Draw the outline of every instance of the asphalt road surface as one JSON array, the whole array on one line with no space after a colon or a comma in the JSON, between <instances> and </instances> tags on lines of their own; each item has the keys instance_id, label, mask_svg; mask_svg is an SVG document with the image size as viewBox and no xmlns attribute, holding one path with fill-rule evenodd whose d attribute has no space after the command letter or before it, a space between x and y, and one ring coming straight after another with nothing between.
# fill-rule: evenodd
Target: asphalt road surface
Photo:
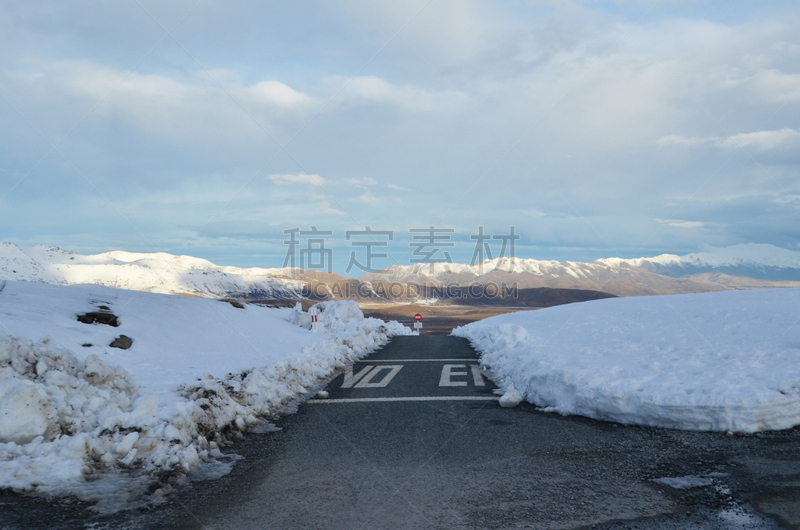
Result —
<instances>
[{"instance_id":1,"label":"asphalt road surface","mask_svg":"<svg viewBox=\"0 0 800 530\"><path fill-rule=\"evenodd\" d=\"M82 507L4 496L0 501L0 527L97 528L345 528L349 529L396 528L794 528L800 526L800 429L747 436L685 432L628 426L542 412L525 403L511 410L499 407L491 382L480 373L475 352L464 339L426 335L399 338L328 383L329 398L311 400L279 422L282 432L251 436L231 449L245 458L222 480L188 483L163 506L106 517L87 516ZM652 479L697 476L695 488L676 489Z\"/></svg>"}]
</instances>

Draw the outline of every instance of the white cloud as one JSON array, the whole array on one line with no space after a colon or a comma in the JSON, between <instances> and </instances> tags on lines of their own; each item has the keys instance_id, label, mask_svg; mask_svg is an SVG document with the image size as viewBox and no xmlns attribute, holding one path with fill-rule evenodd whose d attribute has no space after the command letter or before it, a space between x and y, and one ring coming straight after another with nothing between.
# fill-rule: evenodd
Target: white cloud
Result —
<instances>
[{"instance_id":1,"label":"white cloud","mask_svg":"<svg viewBox=\"0 0 800 530\"><path fill-rule=\"evenodd\" d=\"M371 32L381 28L390 36L402 29L398 36L407 48L412 46L425 56L426 61L452 65L465 63L485 53L487 46L498 46L497 42L515 31L505 23L505 9L499 9L491 2L483 2L479 0L441 0L434 2L423 0L409 0L402 2L359 2L347 1L339 3L361 21L365 29ZM411 22L403 27L403 22Z\"/></svg>"},{"instance_id":2,"label":"white cloud","mask_svg":"<svg viewBox=\"0 0 800 530\"><path fill-rule=\"evenodd\" d=\"M345 178L344 181L349 184L357 186L373 186L378 183L372 178L368 177L358 179L352 178Z\"/></svg>"},{"instance_id":3,"label":"white cloud","mask_svg":"<svg viewBox=\"0 0 800 530\"><path fill-rule=\"evenodd\" d=\"M756 91L767 101L783 104L787 102L795 102L800 101L800 74L791 74L772 69L757 72L753 78L753 84Z\"/></svg>"},{"instance_id":4,"label":"white cloud","mask_svg":"<svg viewBox=\"0 0 800 530\"><path fill-rule=\"evenodd\" d=\"M467 101L468 97L466 93L454 90L432 91L410 84L394 84L376 76L361 76L350 79L336 76L325 79L324 84L329 86L328 90L337 92L342 89L339 99L352 104L376 103L393 105L413 110L437 111L457 107Z\"/></svg>"},{"instance_id":5,"label":"white cloud","mask_svg":"<svg viewBox=\"0 0 800 530\"><path fill-rule=\"evenodd\" d=\"M252 100L257 102L261 102L285 108L289 108L314 105L318 102L313 98L301 92L296 91L287 85L278 81L263 81L237 91Z\"/></svg>"},{"instance_id":6,"label":"white cloud","mask_svg":"<svg viewBox=\"0 0 800 530\"><path fill-rule=\"evenodd\" d=\"M723 138L719 137L687 137L671 135L660 138L657 143L661 145L677 145L694 147L703 146L711 146L719 148L738 149L750 147L765 151L784 147L800 141L800 132L789 127L778 130L759 131L750 133L741 133Z\"/></svg>"},{"instance_id":7,"label":"white cloud","mask_svg":"<svg viewBox=\"0 0 800 530\"><path fill-rule=\"evenodd\" d=\"M523 213L528 216L534 218L541 218L546 217L546 214L537 210L533 209L529 209L531 210L524 210Z\"/></svg>"},{"instance_id":8,"label":"white cloud","mask_svg":"<svg viewBox=\"0 0 800 530\"><path fill-rule=\"evenodd\" d=\"M781 147L789 143L800 139L800 132L790 128L782 128L784 129L769 131L762 131L750 133L744 133L730 136L722 141L721 146L729 148L736 148L753 147L763 150L767 150Z\"/></svg>"},{"instance_id":9,"label":"white cloud","mask_svg":"<svg viewBox=\"0 0 800 530\"><path fill-rule=\"evenodd\" d=\"M319 174L309 174L301 172L302 173L286 174L273 174L266 177L269 180L277 184L284 185L294 185L298 184L303 185L321 186L326 182Z\"/></svg>"},{"instance_id":10,"label":"white cloud","mask_svg":"<svg viewBox=\"0 0 800 530\"><path fill-rule=\"evenodd\" d=\"M721 141L720 137L707 137L703 138L695 137L687 137L676 135L669 135L661 138L656 142L660 145L674 145L695 147L698 146L712 145Z\"/></svg>"},{"instance_id":11,"label":"white cloud","mask_svg":"<svg viewBox=\"0 0 800 530\"><path fill-rule=\"evenodd\" d=\"M374 205L382 202L382 200L372 195L372 194L369 190L365 190L363 194L358 197L348 199L353 202L359 202L365 204Z\"/></svg>"},{"instance_id":12,"label":"white cloud","mask_svg":"<svg viewBox=\"0 0 800 530\"><path fill-rule=\"evenodd\" d=\"M221 31L251 32L247 36L186 43L226 90L221 90L195 62L159 46L133 73L126 50L151 48L152 44L123 45L115 40L136 37L137 31L117 31L112 40L102 40L119 13L113 3L102 3L105 15L87 25L88 10L57 6L73 18L46 16L55 29L49 37L35 17L0 10L0 43L0 85L6 98L53 143L62 140L63 153L105 193L124 187L119 194L146 203L142 190L168 187L176 226L184 216L206 216L208 200L227 199L272 156L283 146L320 175L279 175L247 189L253 202L233 201L227 215L248 218L255 212L274 222L319 216L334 224L349 222L340 204L321 195L323 184L342 191L342 204L365 222L403 225L409 217L435 221L449 190L470 190L446 216L456 222L518 222L540 236L542 244L591 245L584 217L614 246L637 245L649 240L653 218L661 218L663 240L652 244L686 248L706 237L721 245L734 226L711 206L682 211L683 218L707 221L669 220L682 196L713 200L719 194L751 196L780 187L796 194L800 146L800 38L797 6L780 18L756 2L736 24L722 14L722 0L705 10L656 10L643 20L635 2L614 2L613 17L584 2L506 3L451 0L369 3L345 0L300 16L300 8L197 10L197 17L225 15ZM43 155L41 138L7 108L0 121L0 144L8 175L33 167ZM770 215L739 215L755 240L795 235L791 215L764 208ZM7 226L18 226L78 201L52 200L45 209L19 186L12 196L31 213L19 220L6 213ZM78 195L70 172L44 160L38 190L60 185ZM735 157L699 192L696 182L708 180L718 161L742 146L758 161L773 162L769 177L746 156ZM350 77L408 21L402 32L358 78ZM168 227L174 218L160 223L130 207L132 221ZM182 191L188 185L208 192L201 205ZM267 20L283 30L263 32ZM713 128L715 120L732 134ZM546 205L547 215L531 208Z\"/></svg>"},{"instance_id":13,"label":"white cloud","mask_svg":"<svg viewBox=\"0 0 800 530\"><path fill-rule=\"evenodd\" d=\"M703 228L706 224L702 222L690 221L679 220L665 219L659 219L657 218L654 220L661 224L666 224L664 225L680 228Z\"/></svg>"},{"instance_id":14,"label":"white cloud","mask_svg":"<svg viewBox=\"0 0 800 530\"><path fill-rule=\"evenodd\" d=\"M186 70L168 74L132 72L87 60L69 60L49 61L38 59L15 65L14 69L0 69L0 83L23 115L32 119L40 113L46 120L34 119L45 132L61 130L51 141L58 141L80 121L85 128L89 124L101 127L114 123L112 134L103 134L102 139L125 147L128 133L136 135L139 141L154 141L161 145L177 146L185 156L192 151L202 157L237 156L252 153L252 147L264 147L264 142L273 143L279 136L286 141L309 119L305 114L317 104L316 100L278 81L264 81L248 86L243 85L235 72L225 69L210 70L211 75L224 86L224 90L202 70ZM98 139L91 138L89 149L97 149Z\"/></svg>"},{"instance_id":15,"label":"white cloud","mask_svg":"<svg viewBox=\"0 0 800 530\"><path fill-rule=\"evenodd\" d=\"M333 215L343 217L349 217L349 214L340 210L331 207L327 207L323 209L322 208L322 213L330 215Z\"/></svg>"}]
</instances>

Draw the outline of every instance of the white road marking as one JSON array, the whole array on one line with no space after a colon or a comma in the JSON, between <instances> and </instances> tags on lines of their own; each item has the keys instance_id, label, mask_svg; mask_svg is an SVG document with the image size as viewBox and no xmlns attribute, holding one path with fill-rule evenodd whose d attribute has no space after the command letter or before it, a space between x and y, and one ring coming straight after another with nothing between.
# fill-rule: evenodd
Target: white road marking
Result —
<instances>
[{"instance_id":1,"label":"white road marking","mask_svg":"<svg viewBox=\"0 0 800 530\"><path fill-rule=\"evenodd\" d=\"M355 385L354 388L379 388L386 387L394 377L403 367L403 365L385 365L383 366L377 366ZM381 380L375 383L371 382L377 374L386 369L390 370Z\"/></svg>"},{"instance_id":2,"label":"white road marking","mask_svg":"<svg viewBox=\"0 0 800 530\"><path fill-rule=\"evenodd\" d=\"M495 401L499 399L499 396L423 396L419 397L396 397L374 398L352 398L330 399L309 399L306 403L318 404L321 403L347 403L370 402L410 402L433 401Z\"/></svg>"},{"instance_id":3,"label":"white road marking","mask_svg":"<svg viewBox=\"0 0 800 530\"><path fill-rule=\"evenodd\" d=\"M363 377L375 367L370 365L365 367L354 375L352 366L347 366L345 370L344 379L342 384L342 388L351 388L357 381Z\"/></svg>"},{"instance_id":4,"label":"white road marking","mask_svg":"<svg viewBox=\"0 0 800 530\"><path fill-rule=\"evenodd\" d=\"M445 364L442 369L439 385L441 387L446 387L467 386L467 381L453 381L452 376L466 376L468 372L466 370L466 365L462 364ZM465 371L453 371L457 368L463 368Z\"/></svg>"},{"instance_id":5,"label":"white road marking","mask_svg":"<svg viewBox=\"0 0 800 530\"><path fill-rule=\"evenodd\" d=\"M471 368L474 384L476 386L485 386L484 378L479 365L473 364Z\"/></svg>"}]
</instances>

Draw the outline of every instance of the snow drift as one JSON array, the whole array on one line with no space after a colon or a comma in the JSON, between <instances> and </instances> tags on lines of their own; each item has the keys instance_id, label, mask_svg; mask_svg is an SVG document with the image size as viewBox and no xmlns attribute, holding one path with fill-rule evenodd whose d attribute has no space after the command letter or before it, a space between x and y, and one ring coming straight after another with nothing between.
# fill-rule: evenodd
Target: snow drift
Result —
<instances>
[{"instance_id":1,"label":"snow drift","mask_svg":"<svg viewBox=\"0 0 800 530\"><path fill-rule=\"evenodd\" d=\"M10 281L0 296L0 487L49 495L74 495L83 500L95 502L97 510L107 512L157 500L194 471L212 477L228 472L231 459L218 450L247 431L269 431L269 419L292 407L347 365L385 344L393 334L407 334L411 331L397 323L364 318L355 302L327 302L315 306L320 315L317 333L310 332L310 318L304 311L246 306L243 310L221 301L142 293L94 286L65 287ZM80 323L77 314L102 307L119 316L119 327ZM129 351L106 346L121 331L135 339Z\"/></svg>"},{"instance_id":2,"label":"snow drift","mask_svg":"<svg viewBox=\"0 0 800 530\"><path fill-rule=\"evenodd\" d=\"M800 424L800 289L757 290L600 300L494 317L455 329L452 334L469 339L481 355L481 362L504 391L513 386L524 398L546 410L623 423L691 430L751 432L784 429Z\"/></svg>"}]
</instances>

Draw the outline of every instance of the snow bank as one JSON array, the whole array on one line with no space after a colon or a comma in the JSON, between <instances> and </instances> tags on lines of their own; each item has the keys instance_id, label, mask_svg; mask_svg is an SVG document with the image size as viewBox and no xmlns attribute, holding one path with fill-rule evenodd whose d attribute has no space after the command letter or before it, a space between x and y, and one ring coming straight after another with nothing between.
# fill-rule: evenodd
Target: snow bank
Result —
<instances>
[{"instance_id":1,"label":"snow bank","mask_svg":"<svg viewBox=\"0 0 800 530\"><path fill-rule=\"evenodd\" d=\"M512 387L530 402L551 411L625 423L690 430L754 432L789 428L800 424L800 289L754 290L665 296L607 299L493 317L455 329L452 334L468 339L481 354L481 362L504 392Z\"/></svg>"},{"instance_id":2,"label":"snow bank","mask_svg":"<svg viewBox=\"0 0 800 530\"><path fill-rule=\"evenodd\" d=\"M347 365L385 344L391 335L411 333L399 323L366 318L352 301L318 304L321 325L316 334L297 326L311 320L303 311L246 306L243 310L221 301L142 293L91 286L66 287L10 282L0 295L0 365L0 487L49 495L74 495L83 500L96 502L96 510L107 512L159 500L192 471L216 477L228 471L232 458L224 456L218 449L249 431L263 432L271 429L268 420L287 410ZM104 307L119 317L120 327L78 323L78 314ZM121 332L135 339L129 351L106 347Z\"/></svg>"}]
</instances>

